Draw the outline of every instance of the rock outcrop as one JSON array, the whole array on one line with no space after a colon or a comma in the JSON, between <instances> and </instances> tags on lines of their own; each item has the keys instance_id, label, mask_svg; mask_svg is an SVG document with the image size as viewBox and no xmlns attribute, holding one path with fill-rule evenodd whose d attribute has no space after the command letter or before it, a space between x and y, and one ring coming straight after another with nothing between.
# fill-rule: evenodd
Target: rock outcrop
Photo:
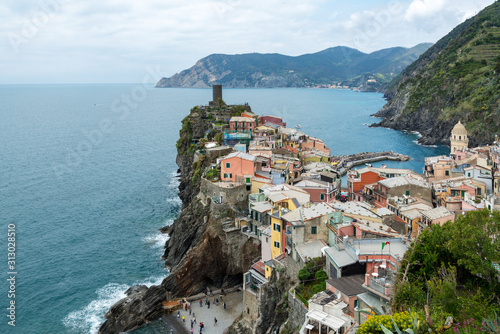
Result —
<instances>
[{"instance_id":1,"label":"rock outcrop","mask_svg":"<svg viewBox=\"0 0 500 334\"><path fill-rule=\"evenodd\" d=\"M246 199L233 205L218 205L211 203L204 203L196 196L200 190L199 172L212 162L208 158L194 162L194 151L191 140L203 137L212 127L208 120L196 112L192 112L183 122L183 126L179 134L177 162L181 175L179 195L183 203L181 213L169 230L170 238L165 247L164 257L166 266L170 267L170 275L165 278L161 285L147 288L143 286L133 287L127 292L129 295L112 306L105 316L106 320L100 327L99 333L103 334L124 332L132 330L164 315L162 302L171 297L182 297L201 292L208 286L215 288L227 287L242 283L243 274L260 254L260 247L250 238L238 232L225 228L227 223L234 223L235 208L245 205Z\"/></svg>"}]
</instances>

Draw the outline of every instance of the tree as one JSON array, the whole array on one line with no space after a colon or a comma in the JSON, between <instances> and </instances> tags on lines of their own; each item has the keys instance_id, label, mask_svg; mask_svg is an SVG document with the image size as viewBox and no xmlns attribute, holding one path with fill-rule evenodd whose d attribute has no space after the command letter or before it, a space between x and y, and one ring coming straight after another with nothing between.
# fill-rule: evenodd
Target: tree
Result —
<instances>
[{"instance_id":1,"label":"tree","mask_svg":"<svg viewBox=\"0 0 500 334\"><path fill-rule=\"evenodd\" d=\"M311 276L311 274L308 270L303 268L303 269L300 270L298 274L298 278L300 281L304 281L308 280Z\"/></svg>"},{"instance_id":2,"label":"tree","mask_svg":"<svg viewBox=\"0 0 500 334\"><path fill-rule=\"evenodd\" d=\"M206 144L209 141L205 138L201 138L199 141L199 147L200 149L204 149Z\"/></svg>"},{"instance_id":3,"label":"tree","mask_svg":"<svg viewBox=\"0 0 500 334\"><path fill-rule=\"evenodd\" d=\"M222 145L224 142L224 138L222 133L220 132L215 135L214 140L220 145Z\"/></svg>"},{"instance_id":4,"label":"tree","mask_svg":"<svg viewBox=\"0 0 500 334\"><path fill-rule=\"evenodd\" d=\"M227 106L225 102L223 101L222 97L219 97L217 101L218 108L221 109L223 107Z\"/></svg>"},{"instance_id":5,"label":"tree","mask_svg":"<svg viewBox=\"0 0 500 334\"><path fill-rule=\"evenodd\" d=\"M500 284L498 280L499 273L494 266L500 262L500 241L498 237L500 230L500 212L491 213L486 209L478 211L471 211L464 216L460 216L453 222L447 222L443 226L434 225L422 232L406 253L400 267L397 278L393 303L393 310L403 310L412 307L422 310L425 305L429 307L430 313L435 321L442 324L448 316L452 316L457 321L462 321L471 317L480 318L500 309Z\"/></svg>"}]
</instances>

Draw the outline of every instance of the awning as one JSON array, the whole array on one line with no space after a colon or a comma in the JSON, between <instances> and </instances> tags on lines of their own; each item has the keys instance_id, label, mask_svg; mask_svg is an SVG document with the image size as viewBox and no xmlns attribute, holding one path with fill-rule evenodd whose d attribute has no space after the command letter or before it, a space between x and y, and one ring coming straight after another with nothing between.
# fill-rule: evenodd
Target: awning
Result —
<instances>
[{"instance_id":1,"label":"awning","mask_svg":"<svg viewBox=\"0 0 500 334\"><path fill-rule=\"evenodd\" d=\"M317 310L312 310L314 311L309 311L306 316L310 319L314 320L318 322L323 325L325 325L330 328L335 330L338 332L340 328L344 325L345 321L339 318Z\"/></svg>"}]
</instances>

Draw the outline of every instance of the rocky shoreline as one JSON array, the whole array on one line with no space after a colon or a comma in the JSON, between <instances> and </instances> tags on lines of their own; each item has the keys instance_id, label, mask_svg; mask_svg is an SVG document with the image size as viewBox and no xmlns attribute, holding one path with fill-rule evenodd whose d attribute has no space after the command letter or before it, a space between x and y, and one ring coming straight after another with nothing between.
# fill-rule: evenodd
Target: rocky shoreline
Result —
<instances>
[{"instance_id":1,"label":"rocky shoreline","mask_svg":"<svg viewBox=\"0 0 500 334\"><path fill-rule=\"evenodd\" d=\"M194 182L195 167L206 167L210 163L209 159L197 165L194 152L191 148L192 139L204 138L206 131L211 131L211 122L196 113L192 113L183 120L183 124L190 124L181 130L176 161L180 171L179 196L183 203L181 213L172 226L164 228L161 232L169 232L170 237L165 246L164 258L166 267L170 268L170 275L164 279L161 285L145 286L136 286L129 289L126 297L112 306L105 316L106 320L99 329L99 333L106 334L126 332L137 328L167 315L161 303L166 300L194 295L203 291L208 287L215 288L227 288L241 284L244 271L252 264L252 260L260 255L260 250L250 238L240 234L225 235L222 223L233 217L236 210L242 208L246 205L244 201L233 206L225 205L204 204L196 197L200 190L200 182ZM211 156L212 161L218 156Z\"/></svg>"}]
</instances>

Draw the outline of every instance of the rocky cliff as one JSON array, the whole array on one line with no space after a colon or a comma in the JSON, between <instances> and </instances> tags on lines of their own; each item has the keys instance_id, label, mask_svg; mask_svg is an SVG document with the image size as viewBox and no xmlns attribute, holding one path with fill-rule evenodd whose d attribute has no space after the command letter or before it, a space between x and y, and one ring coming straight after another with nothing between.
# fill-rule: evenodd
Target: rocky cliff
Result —
<instances>
[{"instance_id":1,"label":"rocky cliff","mask_svg":"<svg viewBox=\"0 0 500 334\"><path fill-rule=\"evenodd\" d=\"M170 275L158 286L152 286L148 288L144 286L134 287L127 292L128 296L113 305L106 315L106 320L101 326L99 333L117 333L129 331L164 315L162 304L169 296L182 297L201 292L208 286L215 288L232 286L241 283L243 274L260 254L260 248L253 240L239 233L225 233L224 223L232 223L236 209L246 205L246 199L232 205L216 205L208 201L204 202L197 196L200 190L200 173L216 156L204 158L195 155L193 140L203 137L209 130L209 138L215 136L216 132L211 130L212 126L205 116L193 110L183 121L179 136L177 162L181 175L179 195L183 202L181 214L169 229L170 238L165 247L164 259L166 264L170 269Z\"/></svg>"},{"instance_id":2,"label":"rocky cliff","mask_svg":"<svg viewBox=\"0 0 500 334\"><path fill-rule=\"evenodd\" d=\"M449 143L449 136L454 125L460 120L469 132L470 146L491 143L500 130L500 83L499 79L500 67L500 2L495 2L457 27L422 54L419 59L410 65L390 84L384 96L390 101L374 116L385 118L382 122L373 125L402 130L418 131L423 135L418 141L423 144Z\"/></svg>"},{"instance_id":3,"label":"rocky cliff","mask_svg":"<svg viewBox=\"0 0 500 334\"><path fill-rule=\"evenodd\" d=\"M367 54L348 47L334 47L315 53L294 57L278 54L260 54L256 53L235 55L215 54L206 57L198 61L193 67L176 74L169 78L163 78L157 83L157 87L209 87L216 83L230 88L259 87L313 87L317 85L331 85L333 82L369 90L378 90L413 61L428 48L431 44L420 44L412 48L395 47L377 51Z\"/></svg>"}]
</instances>

